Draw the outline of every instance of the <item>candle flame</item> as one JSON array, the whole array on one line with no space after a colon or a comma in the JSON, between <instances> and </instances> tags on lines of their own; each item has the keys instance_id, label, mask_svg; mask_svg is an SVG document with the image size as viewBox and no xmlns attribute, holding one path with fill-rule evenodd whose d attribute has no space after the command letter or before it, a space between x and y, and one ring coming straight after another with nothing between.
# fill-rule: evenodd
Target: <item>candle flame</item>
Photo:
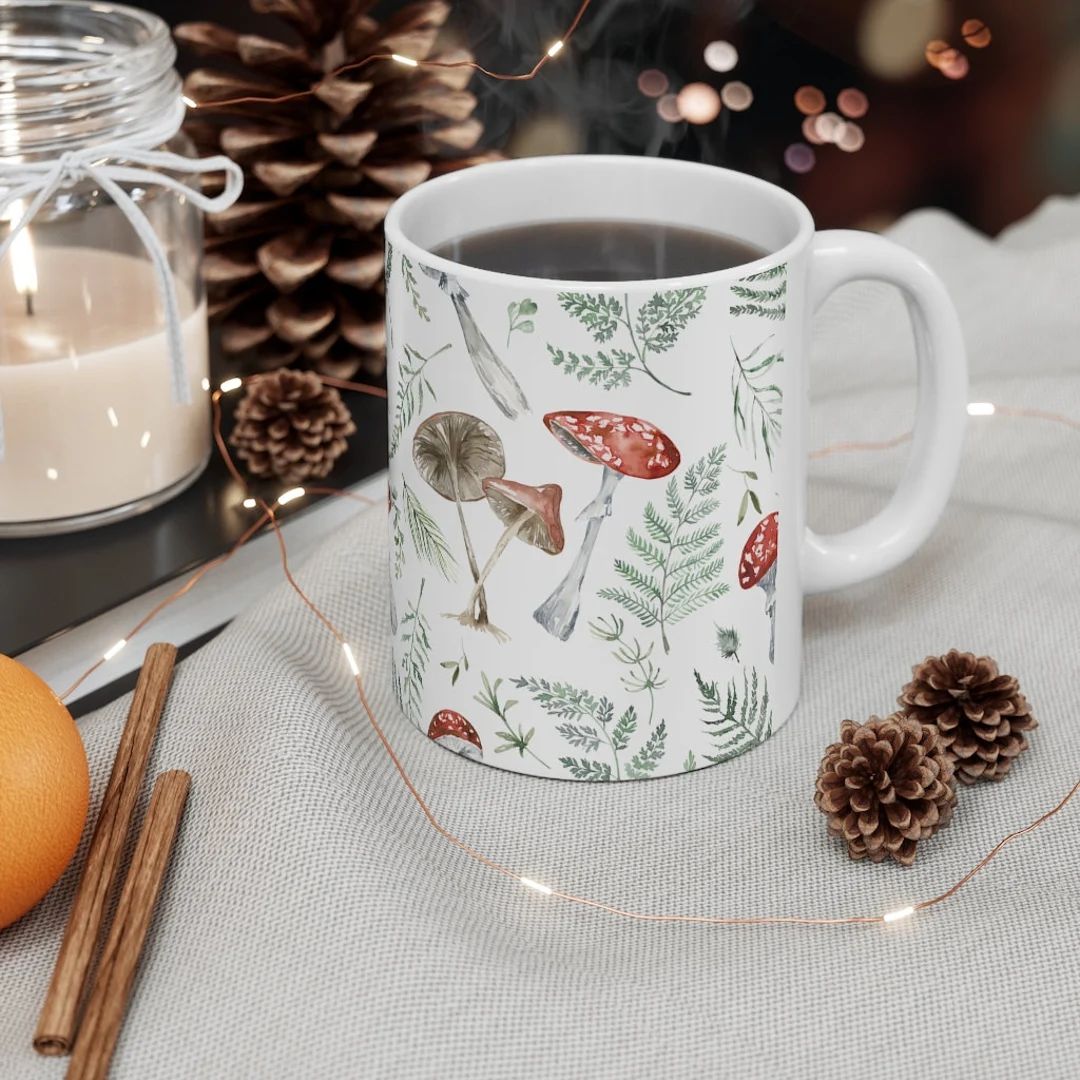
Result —
<instances>
[{"instance_id":1,"label":"candle flame","mask_svg":"<svg viewBox=\"0 0 1080 1080\"><path fill-rule=\"evenodd\" d=\"M32 300L38 290L38 280L33 243L29 227L24 227L16 237L9 251L9 256L15 288L18 295L26 298L28 311L32 311ZM15 200L10 204L4 220L13 225L22 219L25 212L25 206L22 200Z\"/></svg>"}]
</instances>

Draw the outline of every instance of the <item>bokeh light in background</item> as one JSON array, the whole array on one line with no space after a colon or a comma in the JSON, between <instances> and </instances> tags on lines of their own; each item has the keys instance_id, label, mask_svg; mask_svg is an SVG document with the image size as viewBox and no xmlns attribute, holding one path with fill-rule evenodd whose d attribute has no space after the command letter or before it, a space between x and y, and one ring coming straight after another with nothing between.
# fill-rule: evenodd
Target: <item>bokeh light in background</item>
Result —
<instances>
[{"instance_id":1,"label":"bokeh light in background","mask_svg":"<svg viewBox=\"0 0 1080 1080\"><path fill-rule=\"evenodd\" d=\"M866 95L860 90L853 88L847 88L840 91L837 96L837 106L840 113L850 119L859 119L865 116L869 108L869 103Z\"/></svg>"},{"instance_id":2,"label":"bokeh light in background","mask_svg":"<svg viewBox=\"0 0 1080 1080\"><path fill-rule=\"evenodd\" d=\"M665 94L657 101L656 108L657 112L661 118L671 123L679 122L682 118L676 95L672 94Z\"/></svg>"},{"instance_id":3,"label":"bokeh light in background","mask_svg":"<svg viewBox=\"0 0 1080 1080\"><path fill-rule=\"evenodd\" d=\"M834 142L841 150L852 153L861 149L865 142L865 135L862 129L857 123L850 121L843 124L834 137Z\"/></svg>"},{"instance_id":4,"label":"bokeh light in background","mask_svg":"<svg viewBox=\"0 0 1080 1080\"><path fill-rule=\"evenodd\" d=\"M806 85L801 87L795 92L794 99L796 107L803 115L813 116L822 112L825 108L826 100L824 93L817 87Z\"/></svg>"},{"instance_id":5,"label":"bokeh light in background","mask_svg":"<svg viewBox=\"0 0 1080 1080\"><path fill-rule=\"evenodd\" d=\"M704 61L709 68L714 71L724 73L731 71L738 64L738 53L735 47L730 42L717 40L709 43L704 50Z\"/></svg>"},{"instance_id":6,"label":"bokeh light in background","mask_svg":"<svg viewBox=\"0 0 1080 1080\"><path fill-rule=\"evenodd\" d=\"M647 97L658 98L668 90L669 80L665 73L657 69L648 69L641 72L637 79L637 85L640 92Z\"/></svg>"},{"instance_id":7,"label":"bokeh light in background","mask_svg":"<svg viewBox=\"0 0 1080 1080\"><path fill-rule=\"evenodd\" d=\"M947 41L940 39L933 39L927 42L924 52L924 58L931 67L939 68L942 63L947 63L954 59L958 54L957 50L949 45Z\"/></svg>"},{"instance_id":8,"label":"bokeh light in background","mask_svg":"<svg viewBox=\"0 0 1080 1080\"><path fill-rule=\"evenodd\" d=\"M784 163L793 173L804 174L809 172L814 168L816 157L812 147L800 142L789 145L784 152Z\"/></svg>"},{"instance_id":9,"label":"bokeh light in background","mask_svg":"<svg viewBox=\"0 0 1080 1080\"><path fill-rule=\"evenodd\" d=\"M819 140L824 143L833 142L837 139L843 130L844 122L837 113L830 111L821 114L815 118L814 128Z\"/></svg>"},{"instance_id":10,"label":"bokeh light in background","mask_svg":"<svg viewBox=\"0 0 1080 1080\"><path fill-rule=\"evenodd\" d=\"M856 40L858 53L864 65L874 74L886 80L900 80L917 72L924 60L927 42L941 37L946 30L949 12L943 0L870 0L863 9L857 29Z\"/></svg>"},{"instance_id":11,"label":"bokeh light in background","mask_svg":"<svg viewBox=\"0 0 1080 1080\"><path fill-rule=\"evenodd\" d=\"M991 234L1034 209L1049 192L1076 192L1080 178L1080 0L740 0L596 0L580 32L537 81L508 85L473 78L467 90L479 98L485 146L504 149L522 125L530 129L522 147L570 145L580 138L582 152L638 154L708 162L780 183L805 199L823 229L889 222L916 206L938 204ZM471 47L490 66L514 71L557 31L578 0L555 4L455 4L456 45ZM545 124L534 130L532 118L562 113L575 119L578 133ZM679 95L691 83L709 84L720 97L720 112L695 90ZM384 0L395 11L411 0ZM753 102L741 112L746 87ZM188 0L194 9L212 0Z\"/></svg>"},{"instance_id":12,"label":"bokeh light in background","mask_svg":"<svg viewBox=\"0 0 1080 1080\"><path fill-rule=\"evenodd\" d=\"M753 93L750 87L742 81L734 80L725 84L722 88L720 94L721 101L726 108L736 112L744 111L750 107L754 99Z\"/></svg>"},{"instance_id":13,"label":"bokeh light in background","mask_svg":"<svg viewBox=\"0 0 1080 1080\"><path fill-rule=\"evenodd\" d=\"M963 79L968 73L970 68L970 64L966 56L954 50L956 55L945 62L939 64L939 69L943 75L950 79L956 80Z\"/></svg>"},{"instance_id":14,"label":"bokeh light in background","mask_svg":"<svg viewBox=\"0 0 1080 1080\"><path fill-rule=\"evenodd\" d=\"M806 116L802 123L802 130L803 138L809 143L816 145L822 145L824 140L818 136L816 129L817 116Z\"/></svg>"},{"instance_id":15,"label":"bokeh light in background","mask_svg":"<svg viewBox=\"0 0 1080 1080\"><path fill-rule=\"evenodd\" d=\"M964 21L961 28L961 32L965 42L972 48L984 48L991 43L992 37L990 29L981 19L973 18Z\"/></svg>"},{"instance_id":16,"label":"bokeh light in background","mask_svg":"<svg viewBox=\"0 0 1080 1080\"><path fill-rule=\"evenodd\" d=\"M721 96L712 86L702 82L694 82L688 84L681 89L676 97L677 114L690 123L698 125L708 124L717 118L721 109Z\"/></svg>"}]
</instances>

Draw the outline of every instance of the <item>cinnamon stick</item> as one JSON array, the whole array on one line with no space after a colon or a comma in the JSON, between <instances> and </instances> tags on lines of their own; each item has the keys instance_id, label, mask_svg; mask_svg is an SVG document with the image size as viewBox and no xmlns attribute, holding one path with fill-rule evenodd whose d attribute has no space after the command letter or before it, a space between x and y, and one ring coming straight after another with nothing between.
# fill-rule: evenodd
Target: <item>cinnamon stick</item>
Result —
<instances>
[{"instance_id":1,"label":"cinnamon stick","mask_svg":"<svg viewBox=\"0 0 1080 1080\"><path fill-rule=\"evenodd\" d=\"M34 1037L35 1050L51 1057L69 1053L74 1039L82 997L129 831L174 669L177 648L169 644L156 643L148 647L121 738L51 980Z\"/></svg>"},{"instance_id":2,"label":"cinnamon stick","mask_svg":"<svg viewBox=\"0 0 1080 1080\"><path fill-rule=\"evenodd\" d=\"M158 776L108 937L102 953L67 1073L68 1080L104 1080L108 1073L142 952L168 866L185 807L190 785L190 774L180 771L170 771Z\"/></svg>"}]
</instances>

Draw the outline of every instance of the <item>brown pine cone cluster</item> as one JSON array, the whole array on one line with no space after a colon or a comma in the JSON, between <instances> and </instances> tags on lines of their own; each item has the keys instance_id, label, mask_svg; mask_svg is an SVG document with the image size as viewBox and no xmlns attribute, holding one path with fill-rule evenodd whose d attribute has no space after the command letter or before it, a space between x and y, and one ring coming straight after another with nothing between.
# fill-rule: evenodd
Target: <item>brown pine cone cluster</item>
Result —
<instances>
[{"instance_id":1,"label":"brown pine cone cluster","mask_svg":"<svg viewBox=\"0 0 1080 1080\"><path fill-rule=\"evenodd\" d=\"M236 407L234 427L228 440L253 477L278 479L293 484L327 476L336 460L347 448L347 438L356 431L355 425L337 390L324 385L316 373L284 370L258 376L247 384L245 396Z\"/></svg>"},{"instance_id":2,"label":"brown pine cone cluster","mask_svg":"<svg viewBox=\"0 0 1080 1080\"><path fill-rule=\"evenodd\" d=\"M1024 733L1036 727L1037 723L1015 677L1001 674L993 658L953 650L942 657L930 657L913 668L913 678L902 690L898 703L905 714L925 724L937 727L944 748L954 764L957 777L964 784L973 784L979 780L1000 780L1007 775L1015 758L1029 746Z\"/></svg>"},{"instance_id":3,"label":"brown pine cone cluster","mask_svg":"<svg viewBox=\"0 0 1080 1080\"><path fill-rule=\"evenodd\" d=\"M878 862L888 858L907 866L915 860L918 842L931 836L950 821L956 797L951 763L935 729L899 715L884 718L871 717L864 725L845 720L841 727L840 741L828 747L818 772L815 803L828 817L830 831L845 840L850 858Z\"/></svg>"},{"instance_id":4,"label":"brown pine cone cluster","mask_svg":"<svg viewBox=\"0 0 1080 1080\"><path fill-rule=\"evenodd\" d=\"M354 72L325 77L341 66L373 54L398 53L417 59L470 60L470 54L445 42L441 31L452 7L444 0L422 0L403 7L381 22L370 14L375 0L249 0L254 12L286 24L286 39L237 32L210 22L178 25L176 39L212 60L213 66L194 70L185 81L185 93L199 105L186 127L201 153L226 153L245 169L245 192L233 207L209 219L204 275L224 351L236 357L241 370L269 370L296 364L347 379L359 371L377 377L384 369L383 275L385 262L382 222L395 198L431 176L499 156L473 152L483 128L473 114L477 100L466 88L473 72L468 68L422 69L381 60ZM275 104L214 105L239 96L277 97L314 88L314 94Z\"/></svg>"}]
</instances>

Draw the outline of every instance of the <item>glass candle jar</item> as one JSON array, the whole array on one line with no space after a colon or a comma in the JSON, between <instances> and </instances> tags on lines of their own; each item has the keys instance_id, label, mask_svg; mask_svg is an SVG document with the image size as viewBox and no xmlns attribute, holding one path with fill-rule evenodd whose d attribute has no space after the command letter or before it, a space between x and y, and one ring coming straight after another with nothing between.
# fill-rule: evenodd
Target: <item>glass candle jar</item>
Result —
<instances>
[{"instance_id":1,"label":"glass candle jar","mask_svg":"<svg viewBox=\"0 0 1080 1080\"><path fill-rule=\"evenodd\" d=\"M0 537L71 531L124 518L157 505L190 485L206 466L210 451L206 302L200 275L202 225L199 193L183 184L156 183L151 168L176 181L176 155L190 157L191 146L179 129L184 114L171 34L162 19L126 6L73 0L0 0L0 200L20 190L20 168L39 169L31 179L42 189L47 164L55 169L47 196L35 212L33 188L2 210L0 241L11 240L0 266L0 411L3 435L0 462ZM167 304L169 278L176 307ZM149 227L140 233L138 214Z\"/></svg>"}]
</instances>

